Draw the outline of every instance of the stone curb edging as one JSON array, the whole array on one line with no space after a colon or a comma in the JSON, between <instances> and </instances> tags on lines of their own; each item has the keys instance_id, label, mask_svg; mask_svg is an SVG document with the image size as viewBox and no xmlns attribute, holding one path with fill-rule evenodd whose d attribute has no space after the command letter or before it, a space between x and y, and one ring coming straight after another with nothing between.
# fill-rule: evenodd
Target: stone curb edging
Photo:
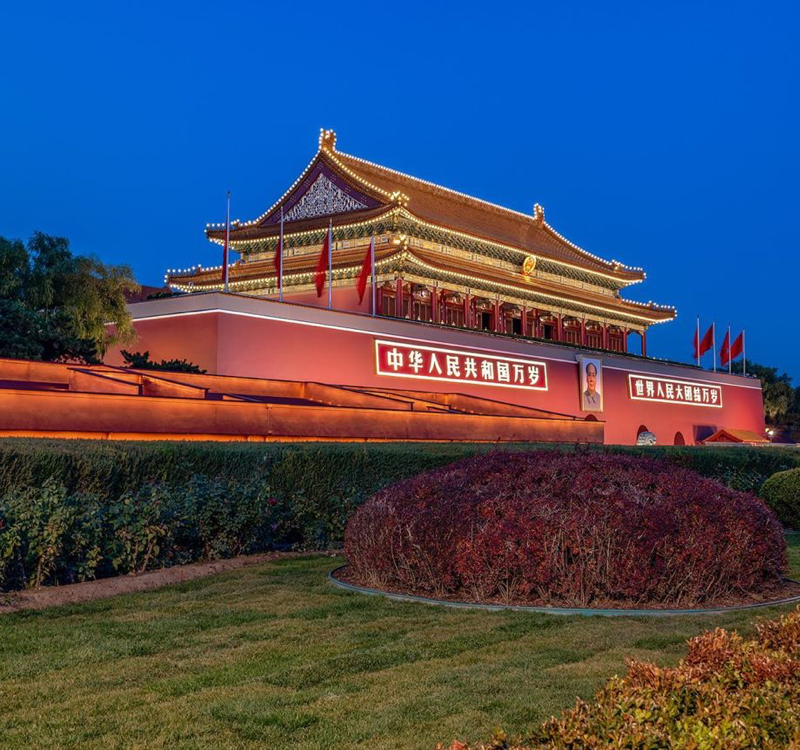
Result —
<instances>
[{"instance_id":1,"label":"stone curb edging","mask_svg":"<svg viewBox=\"0 0 800 750\"><path fill-rule=\"evenodd\" d=\"M487 611L514 611L558 615L617 617L624 616L634 617L645 616L671 616L717 614L757 609L793 603L800 603L800 595L782 599L737 606L702 609L602 609L489 604L440 600L407 594L394 593L347 583L337 578L335 574L348 566L342 565L330 571L328 575L329 581L335 586L352 592L385 597L392 600L461 609L471 609ZM791 579L783 579L790 582L797 583Z\"/></svg>"}]
</instances>

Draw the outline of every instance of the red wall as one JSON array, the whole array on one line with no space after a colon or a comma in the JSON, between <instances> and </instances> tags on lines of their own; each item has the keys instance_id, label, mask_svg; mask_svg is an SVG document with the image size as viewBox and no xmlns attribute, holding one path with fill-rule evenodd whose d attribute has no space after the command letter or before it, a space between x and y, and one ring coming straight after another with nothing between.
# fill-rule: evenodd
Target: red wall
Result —
<instances>
[{"instance_id":1,"label":"red wall","mask_svg":"<svg viewBox=\"0 0 800 750\"><path fill-rule=\"evenodd\" d=\"M463 393L573 415L589 416L581 410L576 349L442 327L230 295L216 293L150 301L131 306L140 340L132 349L149 350L153 359L185 358L216 374L319 382L333 384ZM764 433L764 420L759 380L630 357L603 353L604 412L595 416L604 423L606 443L635 444L640 425L655 433L659 444L672 444L678 431L689 445L723 427ZM543 360L547 363L548 391L537 391L376 375L374 338L413 339L424 344L477 350ZM723 409L684 404L635 401L628 396L628 372L717 384L722 386ZM112 364L121 362L116 354L107 359Z\"/></svg>"}]
</instances>

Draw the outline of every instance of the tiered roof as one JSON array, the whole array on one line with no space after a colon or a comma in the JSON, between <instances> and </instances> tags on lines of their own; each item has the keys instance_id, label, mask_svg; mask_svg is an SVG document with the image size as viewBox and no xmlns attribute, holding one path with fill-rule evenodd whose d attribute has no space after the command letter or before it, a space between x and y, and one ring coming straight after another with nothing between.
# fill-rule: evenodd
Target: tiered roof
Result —
<instances>
[{"instance_id":1,"label":"tiered roof","mask_svg":"<svg viewBox=\"0 0 800 750\"><path fill-rule=\"evenodd\" d=\"M647 324L675 318L674 309L622 300L615 291L645 279L644 270L594 256L563 237L545 221L544 210L537 204L532 215L523 214L337 151L335 132L322 130L317 153L299 177L279 199L259 217L247 222L232 225L231 246L246 258L274 249L283 208L284 230L288 246L308 246L320 242L330 221L334 227L335 238L359 236L358 227L367 224L371 233L404 232L409 227L412 234L443 244L477 249L474 261L452 256L406 241L378 249L378 268L391 266L422 269L438 278L460 277L470 287L469 279L498 286L527 299L532 295L596 307L601 313L631 316ZM267 287L275 273L272 263L262 259L235 264L229 273L233 292ZM217 268L204 270L190 269L170 275L171 282L180 288L210 288L220 276ZM286 255L283 268L287 285L311 273L316 262L316 254ZM333 264L344 275L351 265L357 274L364 250L336 249ZM519 266L528 255L535 255L539 269L548 272L531 279L501 266ZM212 224L206 230L208 238L221 244L226 232L223 224ZM559 276L587 282L586 289L558 283ZM507 262L503 263L479 262L482 254ZM606 293L592 291L591 285L606 288Z\"/></svg>"}]
</instances>

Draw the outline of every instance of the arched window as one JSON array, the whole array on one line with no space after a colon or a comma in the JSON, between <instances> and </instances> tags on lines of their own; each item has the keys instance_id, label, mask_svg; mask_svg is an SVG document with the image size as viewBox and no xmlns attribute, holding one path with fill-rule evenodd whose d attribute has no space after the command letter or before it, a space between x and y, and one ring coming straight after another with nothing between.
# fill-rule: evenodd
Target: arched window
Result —
<instances>
[{"instance_id":1,"label":"arched window","mask_svg":"<svg viewBox=\"0 0 800 750\"><path fill-rule=\"evenodd\" d=\"M422 285L412 285L412 316L413 320L432 321L432 294L430 290Z\"/></svg>"},{"instance_id":2,"label":"arched window","mask_svg":"<svg viewBox=\"0 0 800 750\"><path fill-rule=\"evenodd\" d=\"M474 304L475 314L475 327L481 330L491 331L495 330L494 309L494 305L491 300L483 298L475 298Z\"/></svg>"},{"instance_id":3,"label":"arched window","mask_svg":"<svg viewBox=\"0 0 800 750\"><path fill-rule=\"evenodd\" d=\"M597 349L602 348L603 335L602 330L602 325L594 321L587 321L586 326L586 340L587 346Z\"/></svg>"},{"instance_id":4,"label":"arched window","mask_svg":"<svg viewBox=\"0 0 800 750\"><path fill-rule=\"evenodd\" d=\"M464 309L464 297L456 293L446 295L445 300L445 309L444 322L448 325L462 327L465 325Z\"/></svg>"},{"instance_id":5,"label":"arched window","mask_svg":"<svg viewBox=\"0 0 800 750\"><path fill-rule=\"evenodd\" d=\"M575 344L581 344L581 323L578 319L571 317L565 317L562 322L563 340L568 343Z\"/></svg>"},{"instance_id":6,"label":"arched window","mask_svg":"<svg viewBox=\"0 0 800 750\"><path fill-rule=\"evenodd\" d=\"M624 334L621 328L614 326L609 326L608 331L608 347L611 351L622 352L624 349Z\"/></svg>"},{"instance_id":7,"label":"arched window","mask_svg":"<svg viewBox=\"0 0 800 750\"><path fill-rule=\"evenodd\" d=\"M682 446L686 445L685 439L681 431L675 432L674 441L674 445L678 446Z\"/></svg>"},{"instance_id":8,"label":"arched window","mask_svg":"<svg viewBox=\"0 0 800 750\"><path fill-rule=\"evenodd\" d=\"M556 317L548 313L540 316L540 337L547 340L557 340L558 336L558 322Z\"/></svg>"},{"instance_id":9,"label":"arched window","mask_svg":"<svg viewBox=\"0 0 800 750\"><path fill-rule=\"evenodd\" d=\"M396 292L395 286L389 282L386 282L381 288L381 314L385 316L395 316L396 312L395 296Z\"/></svg>"}]
</instances>

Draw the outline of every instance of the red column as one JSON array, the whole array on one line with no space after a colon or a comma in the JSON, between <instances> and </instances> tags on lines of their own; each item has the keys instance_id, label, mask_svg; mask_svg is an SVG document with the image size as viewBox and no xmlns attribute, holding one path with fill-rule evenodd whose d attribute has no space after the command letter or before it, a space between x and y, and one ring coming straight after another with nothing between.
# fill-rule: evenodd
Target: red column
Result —
<instances>
[{"instance_id":1,"label":"red column","mask_svg":"<svg viewBox=\"0 0 800 750\"><path fill-rule=\"evenodd\" d=\"M585 317L581 319L581 344L586 347L586 324Z\"/></svg>"},{"instance_id":2,"label":"red column","mask_svg":"<svg viewBox=\"0 0 800 750\"><path fill-rule=\"evenodd\" d=\"M403 283L402 276L396 279L396 316L400 318L404 317Z\"/></svg>"},{"instance_id":3,"label":"red column","mask_svg":"<svg viewBox=\"0 0 800 750\"><path fill-rule=\"evenodd\" d=\"M523 305L521 316L521 330L522 336L527 336L527 307Z\"/></svg>"},{"instance_id":4,"label":"red column","mask_svg":"<svg viewBox=\"0 0 800 750\"><path fill-rule=\"evenodd\" d=\"M534 308L533 311L533 337L540 337L539 326L539 313L538 309Z\"/></svg>"},{"instance_id":5,"label":"red column","mask_svg":"<svg viewBox=\"0 0 800 750\"><path fill-rule=\"evenodd\" d=\"M557 317L557 330L556 341L563 341L563 315L559 314Z\"/></svg>"},{"instance_id":6,"label":"red column","mask_svg":"<svg viewBox=\"0 0 800 750\"><path fill-rule=\"evenodd\" d=\"M647 335L645 330L641 334L641 352L642 356L647 356Z\"/></svg>"},{"instance_id":7,"label":"red column","mask_svg":"<svg viewBox=\"0 0 800 750\"><path fill-rule=\"evenodd\" d=\"M464 326L470 329L471 325L471 314L471 298L469 294L465 292L464 307Z\"/></svg>"},{"instance_id":8,"label":"red column","mask_svg":"<svg viewBox=\"0 0 800 750\"><path fill-rule=\"evenodd\" d=\"M376 314L383 315L383 287L378 287L376 291L376 308L377 306Z\"/></svg>"},{"instance_id":9,"label":"red column","mask_svg":"<svg viewBox=\"0 0 800 750\"><path fill-rule=\"evenodd\" d=\"M604 350L609 348L608 335L608 330L607 323L603 323L603 346Z\"/></svg>"},{"instance_id":10,"label":"red column","mask_svg":"<svg viewBox=\"0 0 800 750\"><path fill-rule=\"evenodd\" d=\"M627 346L627 342L629 330L626 326L623 330L623 340L622 349L623 353L628 351Z\"/></svg>"},{"instance_id":11,"label":"red column","mask_svg":"<svg viewBox=\"0 0 800 750\"><path fill-rule=\"evenodd\" d=\"M438 287L434 287L431 293L431 306L432 322L439 323L438 314L438 308L439 296Z\"/></svg>"},{"instance_id":12,"label":"red column","mask_svg":"<svg viewBox=\"0 0 800 750\"><path fill-rule=\"evenodd\" d=\"M495 299L494 304L494 328L495 332L502 332L502 327L500 317L500 303L498 299Z\"/></svg>"}]
</instances>

